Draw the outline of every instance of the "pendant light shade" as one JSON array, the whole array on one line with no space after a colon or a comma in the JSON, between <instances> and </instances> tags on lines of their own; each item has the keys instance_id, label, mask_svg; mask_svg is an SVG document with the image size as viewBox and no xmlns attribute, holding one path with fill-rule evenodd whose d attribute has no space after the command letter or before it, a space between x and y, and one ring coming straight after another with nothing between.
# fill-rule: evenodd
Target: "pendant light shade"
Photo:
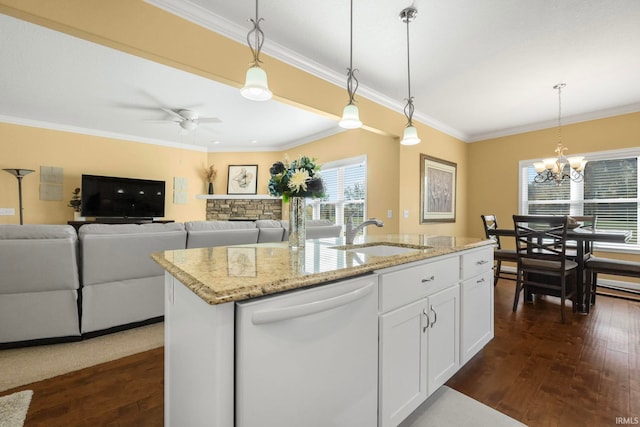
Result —
<instances>
[{"instance_id":1,"label":"pendant light shade","mask_svg":"<svg viewBox=\"0 0 640 427\"><path fill-rule=\"evenodd\" d=\"M255 19L249 19L253 24L253 28L247 33L247 42L253 56L253 60L246 74L245 83L240 92L242 96L248 99L256 101L265 101L271 99L272 93L268 87L267 74L260 66L261 61L259 56L264 40L264 34L259 25L263 19L259 18L258 7L258 0L256 0L256 14Z\"/></svg>"},{"instance_id":2,"label":"pendant light shade","mask_svg":"<svg viewBox=\"0 0 640 427\"><path fill-rule=\"evenodd\" d=\"M353 104L349 104L344 107L341 121L339 122L339 126L346 129L352 129L359 128L363 125L359 118L359 110L357 106Z\"/></svg>"},{"instance_id":3,"label":"pendant light shade","mask_svg":"<svg viewBox=\"0 0 640 427\"><path fill-rule=\"evenodd\" d=\"M349 103L344 107L343 114L341 121L339 122L339 126L346 129L352 129L359 128L363 125L359 118L359 110L355 103L355 95L358 85L358 81L355 75L356 68L355 70L353 67L353 0L350 0L350 62L347 74L347 90L349 98Z\"/></svg>"},{"instance_id":4,"label":"pendant light shade","mask_svg":"<svg viewBox=\"0 0 640 427\"><path fill-rule=\"evenodd\" d=\"M418 136L417 129L413 126L412 119L415 108L413 104L414 99L411 94L410 60L409 29L409 24L417 17L417 8L409 7L402 10L399 17L403 23L406 23L407 45L407 63L408 85L408 95L404 109L404 113L407 118L407 124L403 134L403 138L400 143L403 145L415 145L421 142Z\"/></svg>"},{"instance_id":5,"label":"pendant light shade","mask_svg":"<svg viewBox=\"0 0 640 427\"><path fill-rule=\"evenodd\" d=\"M403 139L401 140L401 144L404 145L415 145L420 143L421 141L419 137L418 136L417 130L413 125L405 127L403 135Z\"/></svg>"},{"instance_id":6,"label":"pendant light shade","mask_svg":"<svg viewBox=\"0 0 640 427\"><path fill-rule=\"evenodd\" d=\"M253 66L247 70L246 75L245 84L241 90L241 95L248 99L256 101L264 101L272 98L272 93L268 87L267 75L265 71L258 66Z\"/></svg>"}]
</instances>

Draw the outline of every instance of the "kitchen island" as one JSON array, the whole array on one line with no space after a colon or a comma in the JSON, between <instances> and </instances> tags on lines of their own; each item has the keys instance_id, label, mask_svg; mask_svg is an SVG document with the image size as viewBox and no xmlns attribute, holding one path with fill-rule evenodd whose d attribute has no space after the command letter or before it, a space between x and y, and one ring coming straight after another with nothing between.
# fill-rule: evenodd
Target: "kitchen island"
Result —
<instances>
[{"instance_id":1,"label":"kitchen island","mask_svg":"<svg viewBox=\"0 0 640 427\"><path fill-rule=\"evenodd\" d=\"M304 425L340 425L397 425L493 337L492 241L473 238L417 235L369 236L353 245L345 245L343 238L309 240L304 250L289 249L286 242L170 251L154 254L152 258L166 269L165 350L165 425L215 426L294 425L304 419ZM261 310L261 304L282 303L292 296L303 302L291 308ZM280 342L287 328L300 333L298 322L303 322L305 334ZM322 325L339 325L333 328L309 327L312 316L324 316ZM300 321L290 313L311 309L312 314ZM254 331L256 326L266 324L266 332ZM359 350L366 358L351 360ZM352 404L345 404L346 396L352 396ZM314 377L313 371L329 370ZM310 401L310 390L317 393ZM259 341L267 333L268 340Z\"/></svg>"}]
</instances>

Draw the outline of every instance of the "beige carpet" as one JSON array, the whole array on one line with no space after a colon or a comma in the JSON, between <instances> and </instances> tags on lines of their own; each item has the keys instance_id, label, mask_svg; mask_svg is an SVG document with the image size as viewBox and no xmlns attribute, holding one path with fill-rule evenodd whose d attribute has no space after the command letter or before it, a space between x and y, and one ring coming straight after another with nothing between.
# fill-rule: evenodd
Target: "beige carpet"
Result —
<instances>
[{"instance_id":1,"label":"beige carpet","mask_svg":"<svg viewBox=\"0 0 640 427\"><path fill-rule=\"evenodd\" d=\"M0 397L0 427L22 427L24 424L33 393L31 390L26 390Z\"/></svg>"},{"instance_id":2,"label":"beige carpet","mask_svg":"<svg viewBox=\"0 0 640 427\"><path fill-rule=\"evenodd\" d=\"M442 386L435 392L403 422L398 427L526 427L526 425L469 397L446 386Z\"/></svg>"},{"instance_id":3,"label":"beige carpet","mask_svg":"<svg viewBox=\"0 0 640 427\"><path fill-rule=\"evenodd\" d=\"M164 323L157 323L125 331L77 342L4 350L0 350L0 391L6 390L66 373L159 347L164 345Z\"/></svg>"}]
</instances>

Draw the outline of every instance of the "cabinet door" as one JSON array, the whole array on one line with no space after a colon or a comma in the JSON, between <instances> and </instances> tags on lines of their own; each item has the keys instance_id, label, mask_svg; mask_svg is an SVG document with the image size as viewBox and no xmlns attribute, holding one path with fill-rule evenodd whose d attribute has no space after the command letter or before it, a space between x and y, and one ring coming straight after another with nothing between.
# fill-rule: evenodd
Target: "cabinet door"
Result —
<instances>
[{"instance_id":1,"label":"cabinet door","mask_svg":"<svg viewBox=\"0 0 640 427\"><path fill-rule=\"evenodd\" d=\"M459 350L460 288L458 284L428 297L428 314L430 321L428 332L428 394L430 395L448 380L460 368L459 357Z\"/></svg>"},{"instance_id":2,"label":"cabinet door","mask_svg":"<svg viewBox=\"0 0 640 427\"><path fill-rule=\"evenodd\" d=\"M396 426L403 420L427 398L427 377L426 373L427 363L427 329L429 322L427 315L427 299L422 299L380 316L379 393L379 427Z\"/></svg>"},{"instance_id":3,"label":"cabinet door","mask_svg":"<svg viewBox=\"0 0 640 427\"><path fill-rule=\"evenodd\" d=\"M494 334L494 304L493 277L492 270L464 281L462 285L461 294L461 341L462 345L461 354L461 363L464 364L469 360L493 338Z\"/></svg>"}]
</instances>

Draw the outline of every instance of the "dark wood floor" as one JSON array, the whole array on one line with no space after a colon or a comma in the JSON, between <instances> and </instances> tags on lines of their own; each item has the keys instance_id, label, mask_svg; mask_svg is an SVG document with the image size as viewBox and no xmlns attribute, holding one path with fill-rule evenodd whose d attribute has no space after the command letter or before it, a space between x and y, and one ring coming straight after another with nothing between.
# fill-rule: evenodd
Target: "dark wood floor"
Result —
<instances>
[{"instance_id":1,"label":"dark wood floor","mask_svg":"<svg viewBox=\"0 0 640 427\"><path fill-rule=\"evenodd\" d=\"M519 308L515 314L511 312L514 282L502 281L496 289L495 339L448 382L449 386L509 415L531 426L616 426L616 417L640 417L640 303L599 296L597 304L589 315L569 315L570 323L561 325L558 300L548 297ZM163 349L161 348L0 393L4 395L30 388L34 393L25 426L163 426Z\"/></svg>"}]
</instances>

